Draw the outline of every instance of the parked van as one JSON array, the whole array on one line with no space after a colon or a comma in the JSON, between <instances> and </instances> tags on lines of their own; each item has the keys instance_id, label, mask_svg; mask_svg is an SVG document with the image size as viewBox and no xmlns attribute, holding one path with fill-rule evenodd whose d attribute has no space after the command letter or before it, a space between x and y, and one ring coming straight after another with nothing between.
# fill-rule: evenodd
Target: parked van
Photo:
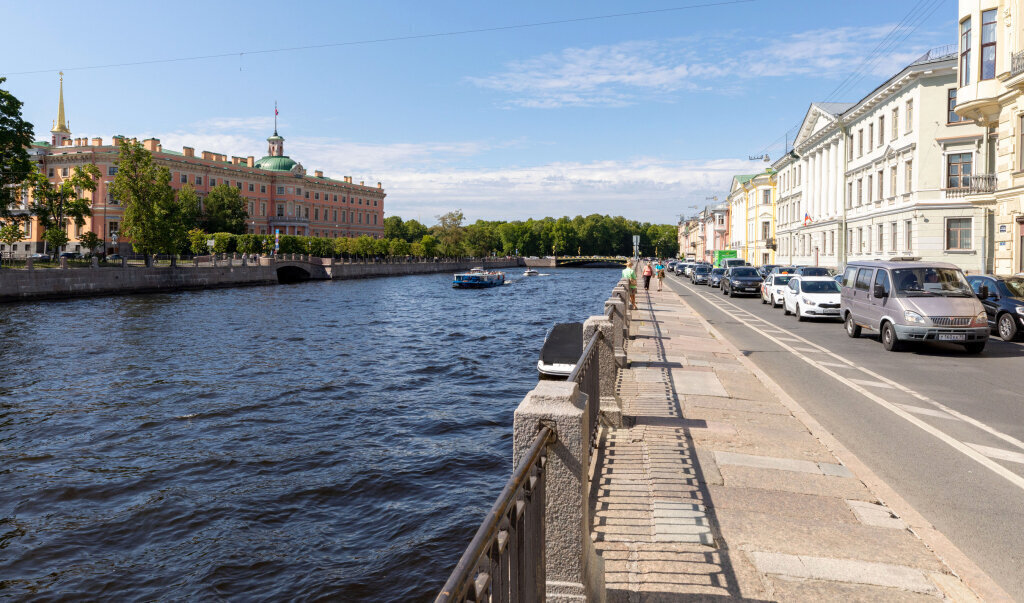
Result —
<instances>
[{"instance_id":1,"label":"parked van","mask_svg":"<svg viewBox=\"0 0 1024 603\"><path fill-rule=\"evenodd\" d=\"M906 342L925 341L942 341L962 344L968 353L981 353L989 337L989 328L985 311L959 268L949 263L894 259L890 261L862 261L849 263L844 272L841 291L840 310L848 337L859 337L863 328L878 332L885 350L896 351Z\"/></svg>"}]
</instances>

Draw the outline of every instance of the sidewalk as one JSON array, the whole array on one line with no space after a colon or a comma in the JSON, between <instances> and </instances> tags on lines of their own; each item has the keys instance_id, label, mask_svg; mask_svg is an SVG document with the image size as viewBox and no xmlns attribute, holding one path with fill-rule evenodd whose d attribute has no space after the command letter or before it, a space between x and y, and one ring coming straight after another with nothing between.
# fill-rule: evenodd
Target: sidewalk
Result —
<instances>
[{"instance_id":1,"label":"sidewalk","mask_svg":"<svg viewBox=\"0 0 1024 603\"><path fill-rule=\"evenodd\" d=\"M625 415L636 419L632 426L603 431L592 493L592 535L604 563L608 601L751 600L798 600L975 601L976 596L864 483L878 483L873 475L858 477L821 442L830 439L812 419L797 419L805 414L782 401L732 345L718 338L704 321L672 290L646 292L640 287L627 350L631 366L619 372L617 388Z\"/></svg>"}]
</instances>

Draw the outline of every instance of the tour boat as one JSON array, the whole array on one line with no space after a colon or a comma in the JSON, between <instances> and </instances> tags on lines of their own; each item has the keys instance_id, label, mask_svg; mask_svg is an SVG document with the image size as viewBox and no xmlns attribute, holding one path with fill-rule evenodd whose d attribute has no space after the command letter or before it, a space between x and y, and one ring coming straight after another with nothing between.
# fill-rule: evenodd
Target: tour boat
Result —
<instances>
[{"instance_id":1,"label":"tour boat","mask_svg":"<svg viewBox=\"0 0 1024 603\"><path fill-rule=\"evenodd\" d=\"M539 272L531 268L528 268L524 271L523 276L535 276L539 275Z\"/></svg>"},{"instance_id":2,"label":"tour boat","mask_svg":"<svg viewBox=\"0 0 1024 603\"><path fill-rule=\"evenodd\" d=\"M558 379L565 379L571 374L583 351L583 324L578 322L555 324L546 336L537 365L538 372L544 377Z\"/></svg>"},{"instance_id":3,"label":"tour boat","mask_svg":"<svg viewBox=\"0 0 1024 603\"><path fill-rule=\"evenodd\" d=\"M500 286L504 284L505 280L505 273L497 271L488 271L481 268L473 268L468 272L455 274L454 279L452 284L453 288L484 288Z\"/></svg>"}]
</instances>

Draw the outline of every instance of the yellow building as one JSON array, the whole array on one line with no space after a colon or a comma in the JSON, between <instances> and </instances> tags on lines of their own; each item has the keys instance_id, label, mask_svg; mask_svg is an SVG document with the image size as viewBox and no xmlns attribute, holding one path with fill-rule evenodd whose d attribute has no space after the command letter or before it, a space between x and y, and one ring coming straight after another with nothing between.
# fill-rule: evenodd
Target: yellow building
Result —
<instances>
[{"instance_id":1,"label":"yellow building","mask_svg":"<svg viewBox=\"0 0 1024 603\"><path fill-rule=\"evenodd\" d=\"M769 169L759 174L734 176L726 204L729 210L729 225L730 229L729 248L737 250L737 257L742 258L754 267L775 263L776 238L775 231L776 185L776 171Z\"/></svg>"}]
</instances>

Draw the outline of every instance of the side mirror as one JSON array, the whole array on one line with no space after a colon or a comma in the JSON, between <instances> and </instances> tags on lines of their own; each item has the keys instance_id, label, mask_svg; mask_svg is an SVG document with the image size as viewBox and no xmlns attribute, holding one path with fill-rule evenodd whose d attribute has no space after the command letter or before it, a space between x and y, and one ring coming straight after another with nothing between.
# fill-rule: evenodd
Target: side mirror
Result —
<instances>
[{"instance_id":1,"label":"side mirror","mask_svg":"<svg viewBox=\"0 0 1024 603\"><path fill-rule=\"evenodd\" d=\"M879 284L874 284L874 296L877 298L884 298L888 297L888 293L883 285Z\"/></svg>"},{"instance_id":2,"label":"side mirror","mask_svg":"<svg viewBox=\"0 0 1024 603\"><path fill-rule=\"evenodd\" d=\"M990 296L990 294L987 286L981 285L978 290L977 297L982 300L988 299Z\"/></svg>"}]
</instances>

